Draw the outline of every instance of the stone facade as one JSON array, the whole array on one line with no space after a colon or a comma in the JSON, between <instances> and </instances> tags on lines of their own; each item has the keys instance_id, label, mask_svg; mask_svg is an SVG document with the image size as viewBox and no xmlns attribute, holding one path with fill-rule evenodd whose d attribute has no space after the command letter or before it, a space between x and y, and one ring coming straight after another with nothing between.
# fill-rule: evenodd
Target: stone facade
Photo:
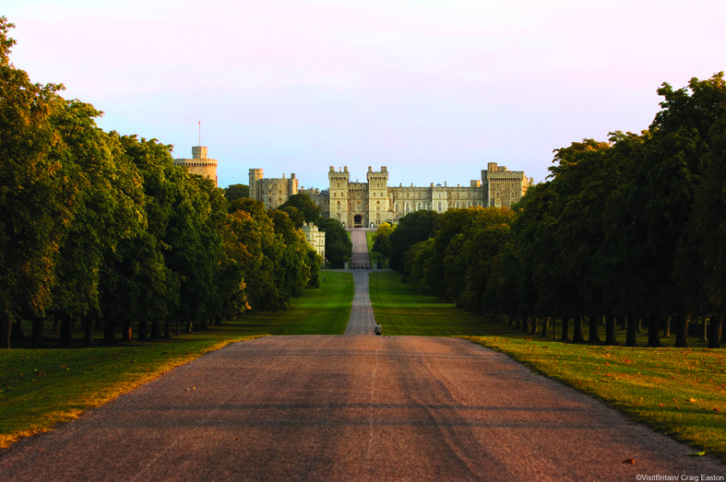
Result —
<instances>
[{"instance_id":1,"label":"stone facade","mask_svg":"<svg viewBox=\"0 0 726 482\"><path fill-rule=\"evenodd\" d=\"M207 158L207 146L192 146L192 159L188 159L184 158L174 159L174 164L185 167L189 173L202 176L212 180L217 188L218 184L217 175L217 160L213 159Z\"/></svg>"},{"instance_id":2,"label":"stone facade","mask_svg":"<svg viewBox=\"0 0 726 482\"><path fill-rule=\"evenodd\" d=\"M289 197L298 193L298 180L293 172L288 180L283 173L282 178L263 178L263 169L249 169L249 180L250 198L263 202L267 209L275 209L286 202Z\"/></svg>"},{"instance_id":3,"label":"stone facade","mask_svg":"<svg viewBox=\"0 0 726 482\"><path fill-rule=\"evenodd\" d=\"M383 222L395 223L402 217L413 211L424 210L444 212L450 209L474 207L509 207L520 200L532 183L522 171L509 171L505 166L499 166L495 163L488 163L488 170L481 170L481 180L471 180L469 186L450 186L432 183L427 187L405 186L392 187L388 185L388 172L386 166L382 166L380 172L368 167L367 182L351 182L347 166L337 171L331 166L329 171L328 216L338 220L347 227L366 227L375 228Z\"/></svg>"},{"instance_id":4,"label":"stone facade","mask_svg":"<svg viewBox=\"0 0 726 482\"><path fill-rule=\"evenodd\" d=\"M487 190L486 192L487 206L496 207L510 207L524 196L530 184L522 171L509 171L505 166L499 166L495 163L488 163L488 169L482 172L482 181Z\"/></svg>"},{"instance_id":5,"label":"stone facade","mask_svg":"<svg viewBox=\"0 0 726 482\"><path fill-rule=\"evenodd\" d=\"M302 228L302 230L306 237L308 243L320 256L323 261L325 260L325 232L321 232L315 224L309 223L305 223Z\"/></svg>"},{"instance_id":6,"label":"stone facade","mask_svg":"<svg viewBox=\"0 0 726 482\"><path fill-rule=\"evenodd\" d=\"M366 178L367 182L351 182L348 166L337 170L331 166L328 173L329 190L301 189L300 193L308 195L320 209L322 216L337 219L346 227L367 227L374 228L384 222L394 223L410 212L424 210L444 212L450 209L477 207L510 207L522 198L533 181L527 178L523 171L511 171L494 163L488 163L487 169L481 171L481 179L470 181L468 186L450 186L431 183L428 187L402 186L388 186L389 174L386 166L382 166L380 171L375 171L369 166ZM287 197L298 192L295 177L295 192L290 187L290 181L279 179L263 180L261 169L250 169L250 197L263 201L268 209L273 209L286 201ZM274 191L276 195L262 193L264 189ZM262 181L271 181L270 187L266 188Z\"/></svg>"}]
</instances>

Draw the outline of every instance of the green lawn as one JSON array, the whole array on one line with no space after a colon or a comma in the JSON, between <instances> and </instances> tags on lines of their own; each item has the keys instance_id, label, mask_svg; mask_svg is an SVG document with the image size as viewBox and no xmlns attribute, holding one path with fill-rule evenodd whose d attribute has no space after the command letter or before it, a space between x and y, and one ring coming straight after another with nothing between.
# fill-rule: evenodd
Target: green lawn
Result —
<instances>
[{"instance_id":1,"label":"green lawn","mask_svg":"<svg viewBox=\"0 0 726 482\"><path fill-rule=\"evenodd\" d=\"M561 342L515 330L500 322L488 321L430 297L417 295L410 286L400 283L400 275L389 271L370 274L371 297L377 322L382 325L384 335L420 335L424 336L465 335L467 339L502 352L543 374L602 400L634 420L647 424L656 430L693 446L695 452L702 450L726 462L726 424L723 417L726 410L726 351L703 348L679 349L590 345ZM663 341L671 344L672 338Z\"/></svg>"},{"instance_id":2,"label":"green lawn","mask_svg":"<svg viewBox=\"0 0 726 482\"><path fill-rule=\"evenodd\" d=\"M71 420L87 409L101 405L178 366L231 343L250 339L267 334L279 335L306 334L339 334L344 332L349 316L354 290L352 273L322 271L321 276L321 288L306 291L303 297L293 300L287 312L252 314L239 321L233 321L169 340L138 343L115 347L23 349L0 350L0 447L8 446L19 438L48 430L59 423Z\"/></svg>"},{"instance_id":3,"label":"green lawn","mask_svg":"<svg viewBox=\"0 0 726 482\"><path fill-rule=\"evenodd\" d=\"M479 317L458 309L451 304L444 303L432 297L419 295L410 285L402 284L398 274L390 271L370 272L370 295L375 314L376 322L382 326L385 335L459 336L474 335L482 335L491 333L491 327L486 326ZM507 333L503 326L501 334Z\"/></svg>"}]
</instances>

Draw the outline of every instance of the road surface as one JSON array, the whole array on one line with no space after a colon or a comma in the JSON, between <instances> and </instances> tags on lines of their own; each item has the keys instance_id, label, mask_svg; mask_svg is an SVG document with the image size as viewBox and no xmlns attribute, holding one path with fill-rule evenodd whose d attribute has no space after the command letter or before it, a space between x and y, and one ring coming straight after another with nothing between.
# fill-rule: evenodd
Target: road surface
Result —
<instances>
[{"instance_id":1,"label":"road surface","mask_svg":"<svg viewBox=\"0 0 726 482\"><path fill-rule=\"evenodd\" d=\"M701 475L726 481L726 466L708 457L688 457L690 449L629 421L603 404L540 376L500 354L457 338L385 337L372 335L373 315L367 293L368 270L354 270L356 293L347 336L303 336L269 337L238 344L204 356L52 432L22 441L0 454L0 481L88 481L334 480L347 481L412 480L560 481L565 480L649 480L700 480Z\"/></svg>"},{"instance_id":2,"label":"road surface","mask_svg":"<svg viewBox=\"0 0 726 482\"><path fill-rule=\"evenodd\" d=\"M726 467L711 459L686 456L689 449L629 421L594 400L537 375L500 354L459 339L407 337L345 336L267 337L227 347L184 366L55 431L20 443L0 457L0 479L18 481L145 480L416 480L635 480L639 474L726 475Z\"/></svg>"}]
</instances>

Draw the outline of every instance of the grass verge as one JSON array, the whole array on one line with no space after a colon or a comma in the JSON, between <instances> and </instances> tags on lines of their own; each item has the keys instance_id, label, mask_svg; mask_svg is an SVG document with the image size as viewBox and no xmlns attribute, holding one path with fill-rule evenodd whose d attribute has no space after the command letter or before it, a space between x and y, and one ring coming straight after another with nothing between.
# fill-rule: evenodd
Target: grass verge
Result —
<instances>
[{"instance_id":1,"label":"grass verge","mask_svg":"<svg viewBox=\"0 0 726 482\"><path fill-rule=\"evenodd\" d=\"M722 421L726 410L726 356L723 351L704 348L681 349L677 348L655 348L591 345L560 342L515 330L501 323L488 321L430 297L418 295L409 285L401 284L399 274L390 272L370 273L371 298L377 322L382 324L385 335L415 335L428 336L457 335L504 353L540 373L602 400L630 418L694 447L694 451L704 451L726 462L726 424Z\"/></svg>"},{"instance_id":2,"label":"grass verge","mask_svg":"<svg viewBox=\"0 0 726 482\"><path fill-rule=\"evenodd\" d=\"M85 410L100 406L178 366L193 360L208 352L219 349L231 343L248 340L267 334L342 334L347 324L352 303L354 286L351 273L321 272L321 288L306 291L303 297L293 300L288 310L280 313L254 313L241 320L228 322L169 340L151 341L114 347L23 349L0 350L0 448L7 447L20 438L49 430L56 425L76 418Z\"/></svg>"}]
</instances>

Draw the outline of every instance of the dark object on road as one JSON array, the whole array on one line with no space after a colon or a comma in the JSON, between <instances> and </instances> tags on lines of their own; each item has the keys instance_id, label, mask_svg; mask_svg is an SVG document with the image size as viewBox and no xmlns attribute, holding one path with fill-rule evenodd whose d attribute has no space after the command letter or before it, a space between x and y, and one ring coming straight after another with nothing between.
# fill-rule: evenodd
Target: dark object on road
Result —
<instances>
[{"instance_id":1,"label":"dark object on road","mask_svg":"<svg viewBox=\"0 0 726 482\"><path fill-rule=\"evenodd\" d=\"M375 334L377 335L381 335L382 333L382 329L381 325L376 325L375 330Z\"/></svg>"}]
</instances>

